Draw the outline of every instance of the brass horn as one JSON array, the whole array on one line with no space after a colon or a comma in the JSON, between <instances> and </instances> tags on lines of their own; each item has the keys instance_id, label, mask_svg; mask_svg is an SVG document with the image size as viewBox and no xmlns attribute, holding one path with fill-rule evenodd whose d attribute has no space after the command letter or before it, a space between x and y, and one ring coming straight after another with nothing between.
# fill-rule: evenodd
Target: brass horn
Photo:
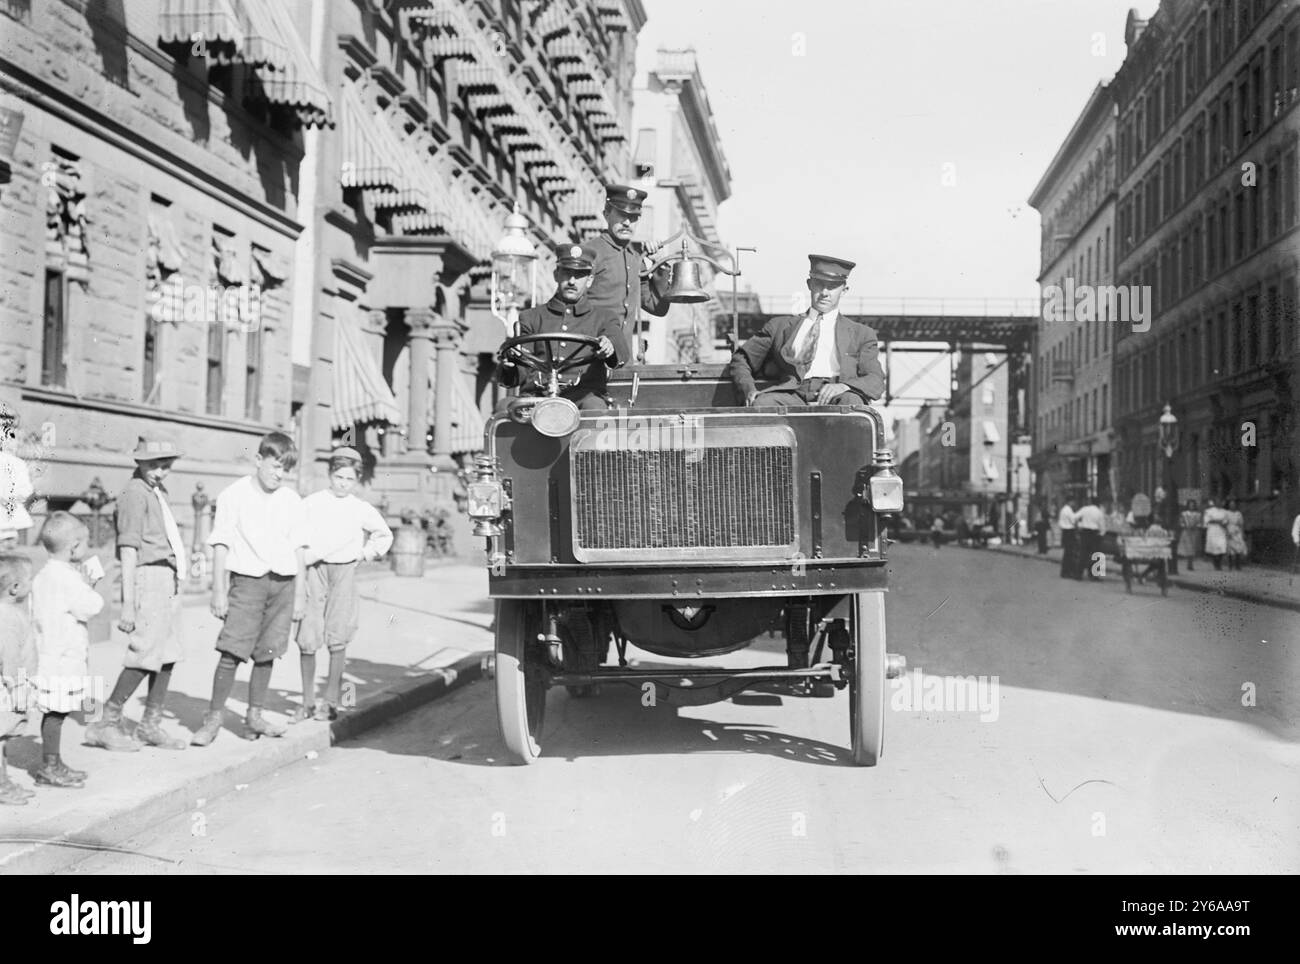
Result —
<instances>
[{"instance_id":1,"label":"brass horn","mask_svg":"<svg viewBox=\"0 0 1300 964\"><path fill-rule=\"evenodd\" d=\"M667 302L681 304L692 304L710 301L712 297L701 287L701 263L688 257L684 239L680 257L671 262L669 288L664 298Z\"/></svg>"}]
</instances>

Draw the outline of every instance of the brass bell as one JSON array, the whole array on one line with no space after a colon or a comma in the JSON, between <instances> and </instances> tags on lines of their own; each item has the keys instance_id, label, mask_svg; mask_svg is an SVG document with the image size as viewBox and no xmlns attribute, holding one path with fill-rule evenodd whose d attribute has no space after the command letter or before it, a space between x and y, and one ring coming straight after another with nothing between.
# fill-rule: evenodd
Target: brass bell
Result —
<instances>
[{"instance_id":1,"label":"brass bell","mask_svg":"<svg viewBox=\"0 0 1300 964\"><path fill-rule=\"evenodd\" d=\"M671 303L684 304L704 303L711 300L711 296L701 287L701 264L687 257L685 243L683 243L681 257L672 261L669 288L664 300Z\"/></svg>"}]
</instances>

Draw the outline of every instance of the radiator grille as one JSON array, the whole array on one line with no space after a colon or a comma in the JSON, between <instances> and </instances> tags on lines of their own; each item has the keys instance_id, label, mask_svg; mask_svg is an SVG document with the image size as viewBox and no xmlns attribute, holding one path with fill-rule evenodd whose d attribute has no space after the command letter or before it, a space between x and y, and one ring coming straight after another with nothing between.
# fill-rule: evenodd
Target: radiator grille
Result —
<instances>
[{"instance_id":1,"label":"radiator grille","mask_svg":"<svg viewBox=\"0 0 1300 964\"><path fill-rule=\"evenodd\" d=\"M787 550L795 544L794 451L789 445L708 446L688 451L571 450L575 551L578 558L612 558L611 551L626 559L672 555L671 550L685 550L682 555L709 555L727 550L778 548Z\"/></svg>"}]
</instances>

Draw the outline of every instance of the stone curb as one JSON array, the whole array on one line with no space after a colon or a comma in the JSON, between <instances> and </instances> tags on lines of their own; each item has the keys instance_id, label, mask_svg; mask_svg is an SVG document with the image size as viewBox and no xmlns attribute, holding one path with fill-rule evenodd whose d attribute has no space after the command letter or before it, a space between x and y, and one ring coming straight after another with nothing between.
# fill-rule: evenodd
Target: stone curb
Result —
<instances>
[{"instance_id":1,"label":"stone curb","mask_svg":"<svg viewBox=\"0 0 1300 964\"><path fill-rule=\"evenodd\" d=\"M1300 602L1271 595L1257 593L1232 587L1218 587L1187 581L1178 576L1168 578L1170 585L1183 589L1196 592L1219 595L1244 601L1293 611L1300 612ZM989 547L989 551L999 552L1005 555L1046 562L1059 567L1060 561L1049 556L1041 556L1036 553L1027 553L1001 547Z\"/></svg>"},{"instance_id":2,"label":"stone curb","mask_svg":"<svg viewBox=\"0 0 1300 964\"><path fill-rule=\"evenodd\" d=\"M28 839L20 849L0 860L0 876L27 874L50 874L68 870L94 852L109 850L163 821L193 809L197 800L212 801L308 756L371 730L485 675L488 656L475 653L447 666L421 674L365 699L327 727L306 723L291 727L284 738L249 741L250 756L179 786L164 787L144 801L99 814L85 825L49 840ZM17 843L23 835L0 835L2 842ZM227 729L219 739L240 739ZM190 747L185 753L200 753L204 750ZM227 711L227 722L235 715Z\"/></svg>"}]
</instances>

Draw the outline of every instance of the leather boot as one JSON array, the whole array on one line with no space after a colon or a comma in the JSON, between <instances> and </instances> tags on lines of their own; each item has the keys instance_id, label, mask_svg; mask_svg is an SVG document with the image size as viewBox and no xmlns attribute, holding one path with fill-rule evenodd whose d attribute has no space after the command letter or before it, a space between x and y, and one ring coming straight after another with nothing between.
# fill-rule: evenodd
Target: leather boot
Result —
<instances>
[{"instance_id":1,"label":"leather boot","mask_svg":"<svg viewBox=\"0 0 1300 964\"><path fill-rule=\"evenodd\" d=\"M191 740L191 745L200 746L210 745L220 732L222 726L224 710L208 711L204 717L203 723L199 730L195 732Z\"/></svg>"},{"instance_id":2,"label":"leather boot","mask_svg":"<svg viewBox=\"0 0 1300 964\"><path fill-rule=\"evenodd\" d=\"M246 739L254 740L263 735L271 737L284 737L286 729L264 719L261 708L249 708L246 720L246 730L244 735Z\"/></svg>"},{"instance_id":3,"label":"leather boot","mask_svg":"<svg viewBox=\"0 0 1300 964\"><path fill-rule=\"evenodd\" d=\"M135 734L137 739L148 745L164 749L175 750L182 750L186 748L187 744L185 740L171 735L162 728L162 713L160 709L146 707L145 712Z\"/></svg>"},{"instance_id":4,"label":"leather boot","mask_svg":"<svg viewBox=\"0 0 1300 964\"><path fill-rule=\"evenodd\" d=\"M111 751L132 752L141 750L141 744L122 729L122 707L109 702L103 705L101 720L87 726L83 741L87 746L101 747Z\"/></svg>"}]
</instances>

